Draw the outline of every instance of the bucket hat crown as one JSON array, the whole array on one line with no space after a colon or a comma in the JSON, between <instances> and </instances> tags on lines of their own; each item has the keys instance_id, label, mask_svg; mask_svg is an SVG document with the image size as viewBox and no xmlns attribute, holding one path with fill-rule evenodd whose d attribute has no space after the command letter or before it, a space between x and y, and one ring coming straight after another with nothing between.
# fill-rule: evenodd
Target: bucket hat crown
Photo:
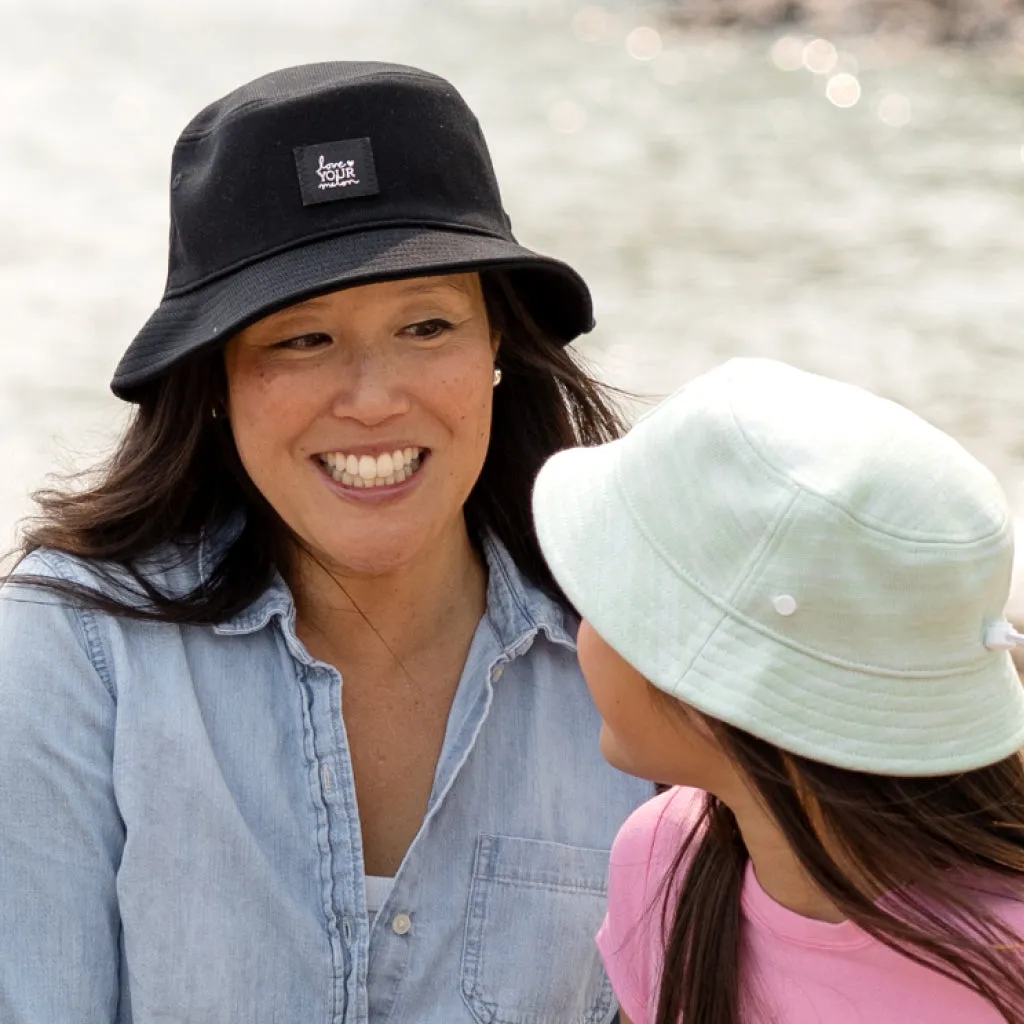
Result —
<instances>
[{"instance_id":1,"label":"bucket hat crown","mask_svg":"<svg viewBox=\"0 0 1024 1024\"><path fill-rule=\"evenodd\" d=\"M1007 652L985 645L991 624L1002 619L1013 566L1012 519L995 477L951 438L904 408L861 389L768 360L736 359L693 381L639 422L625 438L602 447L561 452L544 465L535 487L534 508L540 544L559 584L600 635L655 686L710 715L794 753L845 768L891 775L942 775L993 763L1024 747L1024 691Z\"/></svg>"},{"instance_id":2,"label":"bucket hat crown","mask_svg":"<svg viewBox=\"0 0 1024 1024\"><path fill-rule=\"evenodd\" d=\"M127 398L186 356L224 339L257 318L291 303L336 288L402 277L504 267L515 275L517 291L538 323L563 343L593 327L591 299L584 281L568 265L520 246L513 235L479 123L453 86L438 76L407 66L367 62L332 62L285 69L257 79L207 107L190 122L176 142L171 165L171 228L167 282L163 300L120 360L111 385L116 394Z\"/></svg>"}]
</instances>

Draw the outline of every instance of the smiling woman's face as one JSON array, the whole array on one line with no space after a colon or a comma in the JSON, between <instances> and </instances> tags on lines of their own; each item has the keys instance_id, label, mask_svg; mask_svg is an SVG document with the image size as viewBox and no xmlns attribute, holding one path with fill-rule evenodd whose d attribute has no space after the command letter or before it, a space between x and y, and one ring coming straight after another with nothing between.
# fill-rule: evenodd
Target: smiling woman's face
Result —
<instances>
[{"instance_id":1,"label":"smiling woman's face","mask_svg":"<svg viewBox=\"0 0 1024 1024\"><path fill-rule=\"evenodd\" d=\"M253 482L291 530L328 566L345 574L374 575L395 571L463 527L462 508L482 468L489 440L496 339L492 338L478 275L468 274L379 283L343 290L303 302L262 319L239 333L225 348L228 415L241 461Z\"/></svg>"}]
</instances>

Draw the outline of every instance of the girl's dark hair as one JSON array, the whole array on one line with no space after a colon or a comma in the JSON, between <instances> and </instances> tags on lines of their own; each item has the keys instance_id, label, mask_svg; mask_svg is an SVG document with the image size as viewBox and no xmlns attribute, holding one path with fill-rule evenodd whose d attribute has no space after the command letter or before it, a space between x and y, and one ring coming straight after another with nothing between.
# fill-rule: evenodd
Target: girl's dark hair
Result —
<instances>
[{"instance_id":1,"label":"girl's dark hair","mask_svg":"<svg viewBox=\"0 0 1024 1024\"><path fill-rule=\"evenodd\" d=\"M704 718L722 748L753 786L811 880L841 913L874 938L908 958L974 990L1012 1024L1024 1024L1024 940L985 908L984 894L995 893L1024 901L1024 762L1018 755L981 769L940 778L896 778L843 770L793 755L726 724ZM760 995L745 986L740 955L741 893L748 853L733 812L717 798L706 794L701 815L688 832L665 885L661 921L666 949L655 1024L741 1024L745 1007L757 1004Z\"/></svg>"},{"instance_id":2,"label":"girl's dark hair","mask_svg":"<svg viewBox=\"0 0 1024 1024\"><path fill-rule=\"evenodd\" d=\"M171 368L164 376L139 390L131 423L110 458L88 475L88 485L50 487L34 494L38 510L23 530L18 560L43 547L87 559L99 583L95 588L46 577L17 575L18 582L46 587L111 613L168 622L207 624L220 622L251 604L265 590L278 570L288 579L293 549L287 528L252 483L240 462L227 421L210 416L225 394L226 382L222 350L217 347ZM512 276L496 270L480 273L490 325L501 337L498 359L504 378L495 392L491 436L483 470L465 505L466 522L475 541L488 532L499 538L526 576L554 596L562 596L542 557L533 528L529 501L534 477L547 457L566 447L598 444L622 435L625 426L603 387L585 370L573 354L535 322L516 292ZM245 526L205 583L188 594L164 594L152 584L145 569L146 558L172 544L185 551L197 544L204 530L228 521L241 512Z\"/></svg>"}]
</instances>

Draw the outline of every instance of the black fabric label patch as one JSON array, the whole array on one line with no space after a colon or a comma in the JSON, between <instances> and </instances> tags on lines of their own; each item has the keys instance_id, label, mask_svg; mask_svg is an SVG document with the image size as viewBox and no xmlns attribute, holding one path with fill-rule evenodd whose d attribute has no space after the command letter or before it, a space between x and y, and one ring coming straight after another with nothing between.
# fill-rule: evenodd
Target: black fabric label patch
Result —
<instances>
[{"instance_id":1,"label":"black fabric label patch","mask_svg":"<svg viewBox=\"0 0 1024 1024\"><path fill-rule=\"evenodd\" d=\"M379 194L370 138L359 138L294 148L294 152L303 202L304 206L363 196Z\"/></svg>"}]
</instances>

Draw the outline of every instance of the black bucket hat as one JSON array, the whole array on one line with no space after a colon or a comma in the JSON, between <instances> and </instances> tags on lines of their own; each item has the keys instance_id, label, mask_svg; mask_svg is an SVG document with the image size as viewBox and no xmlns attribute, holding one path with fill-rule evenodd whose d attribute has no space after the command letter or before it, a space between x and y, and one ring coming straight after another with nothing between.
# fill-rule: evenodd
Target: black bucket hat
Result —
<instances>
[{"instance_id":1,"label":"black bucket hat","mask_svg":"<svg viewBox=\"0 0 1024 1024\"><path fill-rule=\"evenodd\" d=\"M171 167L171 231L167 286L160 304L123 355L110 385L116 395L127 399L185 357L227 338L254 320L297 301L341 287L413 276L498 268L513 272L516 291L538 323L563 343L593 328L592 303L586 284L570 266L520 246L514 239L479 123L453 86L442 78L411 67L380 63L332 62L280 70L241 87L195 116L176 142Z\"/></svg>"}]
</instances>

